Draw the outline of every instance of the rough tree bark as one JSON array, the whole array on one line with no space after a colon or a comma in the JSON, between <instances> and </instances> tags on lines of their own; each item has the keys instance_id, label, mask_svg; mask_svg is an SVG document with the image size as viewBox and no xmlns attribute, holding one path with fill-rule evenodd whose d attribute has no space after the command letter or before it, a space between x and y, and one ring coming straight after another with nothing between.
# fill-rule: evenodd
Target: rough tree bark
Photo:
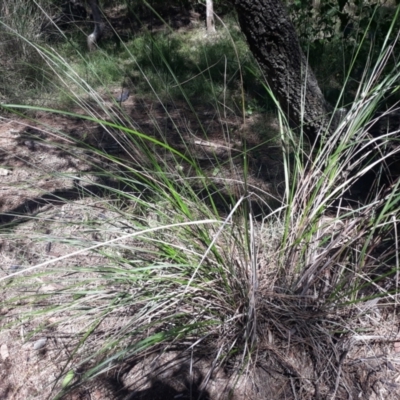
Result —
<instances>
[{"instance_id":1,"label":"rough tree bark","mask_svg":"<svg viewBox=\"0 0 400 400\"><path fill-rule=\"evenodd\" d=\"M303 125L303 129L312 144L319 136L319 132L327 126L332 109L326 101L319 87L316 77L308 65L306 58L301 49L296 31L281 0L231 0L237 11L241 29L247 38L250 49L258 62L274 94L279 101L291 124L296 127Z\"/></svg>"}]
</instances>

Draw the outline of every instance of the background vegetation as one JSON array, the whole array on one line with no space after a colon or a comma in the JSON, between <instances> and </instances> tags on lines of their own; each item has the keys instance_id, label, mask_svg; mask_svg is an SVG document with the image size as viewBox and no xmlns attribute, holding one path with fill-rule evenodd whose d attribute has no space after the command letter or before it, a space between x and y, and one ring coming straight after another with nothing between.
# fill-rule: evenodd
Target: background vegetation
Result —
<instances>
[{"instance_id":1,"label":"background vegetation","mask_svg":"<svg viewBox=\"0 0 400 400\"><path fill-rule=\"evenodd\" d=\"M82 392L83 383L111 377L123 389L139 390L131 371L142 364L146 376L161 378L158 361L170 352L182 367L180 375L187 377L186 388L179 387L177 377L167 378L170 393L207 398L251 395L265 398L266 389L277 398L341 398L347 394L369 398L380 372L365 373L364 363L357 370L351 362L360 359L364 347L376 355L370 336L385 344L398 339L390 327L397 324L399 181L395 172L398 161L398 124L381 130L379 140L370 134L383 110L396 111L399 71L397 55L399 26L396 3L385 1L288 1L287 5L304 50L326 96L335 108L346 107L347 114L329 141L311 150L299 131L292 130L246 45L229 2L215 1L217 34L207 35L204 26L204 5L195 1L153 2L103 1L106 32L95 53L86 50L86 36L93 29L90 20L74 21L61 28L51 23L61 14L62 2L7 0L0 5L0 97L3 122L15 121L36 128L29 140L69 160L73 155L75 164L59 170L37 168L37 181L26 185L16 179L7 184L27 191L22 207L2 207L0 231L1 249L5 261L0 278L2 309L0 322L3 334L23 330L22 340L42 351L50 339L72 330L59 353L56 372L38 396L61 397ZM0 155L2 169L17 173L17 160L3 151ZM46 191L39 183L47 179L65 183L66 188ZM36 249L43 245L63 249L56 256L40 255ZM126 103L117 103L113 97L128 87L131 97ZM223 373L225 383L212 393L211 382ZM23 166L35 170L34 150ZM51 126L51 119L65 118L64 128ZM380 324L370 324L370 313L380 313ZM11 385L8 392L22 399L21 390ZM163 370L176 370L166 361ZM36 185L41 189L32 195L30 191Z\"/></svg>"}]
</instances>

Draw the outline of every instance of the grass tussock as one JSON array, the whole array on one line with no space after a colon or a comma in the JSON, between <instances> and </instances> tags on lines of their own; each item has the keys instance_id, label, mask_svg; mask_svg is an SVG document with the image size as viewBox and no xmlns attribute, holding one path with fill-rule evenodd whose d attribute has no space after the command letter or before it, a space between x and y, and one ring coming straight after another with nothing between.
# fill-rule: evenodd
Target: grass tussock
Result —
<instances>
[{"instance_id":1,"label":"grass tussock","mask_svg":"<svg viewBox=\"0 0 400 400\"><path fill-rule=\"evenodd\" d=\"M363 373L362 354L377 359L371 337L378 341L395 340L368 322L375 311L382 325L397 318L399 181L391 171L398 160L398 128L385 129L384 115L376 114L380 105L394 90L399 78L398 65L386 72L396 44L384 42L371 73L364 74L354 99L334 134L311 149L301 145L305 140L289 127L277 104L281 153L274 177L267 189L256 181L264 167L254 156L267 147L272 155L279 139L265 131L254 146L230 120L235 115L249 125L252 113L263 109L245 106L250 98L255 105L261 98L252 89L259 89L254 64L242 41L229 26L216 37L200 41L192 31L186 35L141 33L129 43L123 43L118 59L106 51L86 55L78 50L70 60L54 49L25 38L31 52L36 55L69 106L69 112L11 103L1 107L19 116L28 110L58 118L65 117L76 129L56 129L40 120L23 143L70 162L57 172L31 167L38 186L33 200L1 214L1 247L4 266L0 277L2 334L20 331L21 342L36 345L38 364L49 358L56 366L42 388L47 397L63 398L82 392L87 382L118 381L123 389L137 392L157 380L177 391L204 398L265 397L266 390L276 398L336 398L370 396L379 372ZM116 104L110 86L123 76L123 84L136 92L125 104ZM200 103L207 103L218 125L200 117ZM65 187L46 192L43 180ZM180 376L185 378L186 389L178 389ZM270 104L277 103L266 88L263 96L270 95ZM359 188L368 184L368 196ZM138 107L145 120L133 113ZM218 378L225 383L213 389ZM178 114L182 103L186 115ZM10 386L14 395L22 391Z\"/></svg>"}]
</instances>

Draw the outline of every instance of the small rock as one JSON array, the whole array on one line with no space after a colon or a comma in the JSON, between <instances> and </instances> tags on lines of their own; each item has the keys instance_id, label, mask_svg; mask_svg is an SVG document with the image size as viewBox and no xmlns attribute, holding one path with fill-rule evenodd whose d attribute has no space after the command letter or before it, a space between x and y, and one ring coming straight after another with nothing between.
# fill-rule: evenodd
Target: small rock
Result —
<instances>
[{"instance_id":1,"label":"small rock","mask_svg":"<svg viewBox=\"0 0 400 400\"><path fill-rule=\"evenodd\" d=\"M10 172L12 171L3 168L0 168L0 176L6 176L12 173Z\"/></svg>"},{"instance_id":2,"label":"small rock","mask_svg":"<svg viewBox=\"0 0 400 400\"><path fill-rule=\"evenodd\" d=\"M6 344L2 344L0 348L0 354L3 361L5 361L8 357L9 359L9 354L7 345Z\"/></svg>"},{"instance_id":3,"label":"small rock","mask_svg":"<svg viewBox=\"0 0 400 400\"><path fill-rule=\"evenodd\" d=\"M115 98L116 102L120 103L124 102L128 99L130 95L130 91L126 88L124 88L120 94Z\"/></svg>"},{"instance_id":4,"label":"small rock","mask_svg":"<svg viewBox=\"0 0 400 400\"><path fill-rule=\"evenodd\" d=\"M50 292L61 291L65 289L64 286L63 286L59 284L54 284L55 283L51 284L46 284L41 286L40 291L43 292Z\"/></svg>"},{"instance_id":5,"label":"small rock","mask_svg":"<svg viewBox=\"0 0 400 400\"><path fill-rule=\"evenodd\" d=\"M34 343L33 348L35 350L39 350L45 347L47 340L47 338L42 338L38 340Z\"/></svg>"}]
</instances>

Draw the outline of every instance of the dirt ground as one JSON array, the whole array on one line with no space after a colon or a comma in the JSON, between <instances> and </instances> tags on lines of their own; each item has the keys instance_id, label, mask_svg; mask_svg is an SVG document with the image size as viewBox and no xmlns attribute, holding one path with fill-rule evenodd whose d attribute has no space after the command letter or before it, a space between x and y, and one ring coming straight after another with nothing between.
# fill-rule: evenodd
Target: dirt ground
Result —
<instances>
[{"instance_id":1,"label":"dirt ground","mask_svg":"<svg viewBox=\"0 0 400 400\"><path fill-rule=\"evenodd\" d=\"M111 135L100 125L89 121L41 112L35 116L36 122L7 115L0 118L0 279L11 274L68 255L77 248L64 239L72 237L86 243L114 238L112 229L119 218L106 208L96 185L95 171L109 162L83 146L76 146L76 138L100 151L123 153L119 134ZM170 145L182 152L191 151L205 171L214 176L217 167L220 180L241 180L243 163L240 155L245 145L247 149L256 148L249 153L250 187L273 206L275 197L280 196L283 181L279 147L272 144L259 144L264 140L258 133L258 126L268 127L265 117L258 115L244 120L233 115L223 118L205 107L196 110L205 130L200 129L197 119L182 105L172 104L165 109L159 105L131 96L122 107L122 111L136 128L161 140L166 138ZM57 377L62 371L62 360L67 359L73 346L79 338L74 337L80 324L84 324L84 316L73 324L65 322L59 317L42 321L47 324L46 335L35 333L38 321L26 320L17 328L6 329L6 323L15 317L13 309L3 303L0 308L3 330L0 334L0 399L52 399L52 389L61 387ZM105 400L110 399L198 399L217 399L228 398L229 389L234 385L227 372L221 371L211 377L209 385L203 392L199 386L209 368L206 357L193 356L172 348L170 352L149 354L145 362L128 365L76 390L69 398ZM349 382L347 387L341 383L334 395L319 398L336 398L395 399L400 397L400 346L399 323L396 309L381 309L376 300L359 306L354 319L355 329L362 327L363 332L355 335L342 356L341 369ZM294 378L273 370L265 370L261 360L260 368L254 372L252 379L241 379L236 383L235 399L260 399L297 398L285 388L298 384ZM310 365L302 365L302 356L293 354L288 350L287 354L278 356L300 374L304 387L302 399L315 398L317 384L304 378ZM33 277L35 291L39 293L62 290L64 281L54 282L46 275ZM73 262L82 266L103 262L98 254L83 252L74 257ZM88 218L95 221L104 233L100 237L83 229L81 222ZM52 270L60 270L72 261L67 257L51 265ZM238 152L237 162L224 168L223 161ZM240 183L222 190L240 193L243 188ZM120 321L110 319L104 329L116 329ZM43 233L43 243L31 241L33 233ZM12 227L14 240L9 239L7 232ZM20 292L33 290L26 286L16 289ZM109 100L105 99L106 107L116 107ZM271 137L277 128L271 123ZM94 196L82 195L83 189ZM282 380L292 383L282 386ZM93 186L89 183L93 172ZM260 360L266 356L260 351Z\"/></svg>"}]
</instances>

